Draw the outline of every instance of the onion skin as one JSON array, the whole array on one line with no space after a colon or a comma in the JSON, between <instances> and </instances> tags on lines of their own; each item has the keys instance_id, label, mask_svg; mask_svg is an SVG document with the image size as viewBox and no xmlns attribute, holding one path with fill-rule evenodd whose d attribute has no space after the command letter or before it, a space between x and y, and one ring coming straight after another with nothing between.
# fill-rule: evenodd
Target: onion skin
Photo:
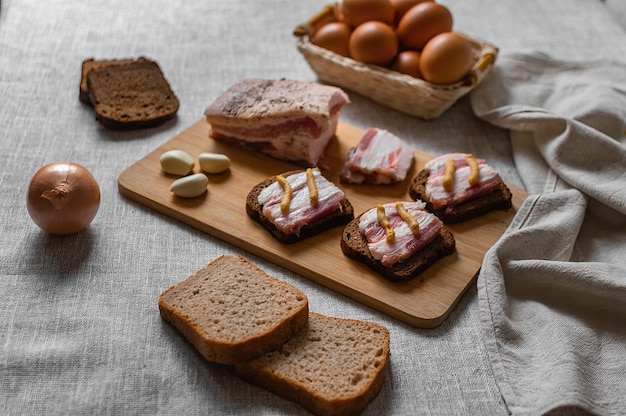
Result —
<instances>
[{"instance_id":1,"label":"onion skin","mask_svg":"<svg viewBox=\"0 0 626 416\"><path fill-rule=\"evenodd\" d=\"M95 217L98 211L100 203L100 190L96 181L89 171L81 165L69 162L60 162L46 165L36 172L30 183L27 198L27 206L28 212L32 219L38 226L49 234L64 235L75 233L87 227Z\"/></svg>"}]
</instances>

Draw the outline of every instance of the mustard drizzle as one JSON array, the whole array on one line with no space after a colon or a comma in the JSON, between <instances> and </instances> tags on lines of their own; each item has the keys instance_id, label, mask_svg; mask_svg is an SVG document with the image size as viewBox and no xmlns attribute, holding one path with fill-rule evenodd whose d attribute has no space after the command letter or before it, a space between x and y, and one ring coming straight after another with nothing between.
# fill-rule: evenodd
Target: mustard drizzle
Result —
<instances>
[{"instance_id":1,"label":"mustard drizzle","mask_svg":"<svg viewBox=\"0 0 626 416\"><path fill-rule=\"evenodd\" d=\"M310 204L313 206L317 204L319 199L318 193L318 189L316 184L313 172L311 168L307 168L306 171L307 184L309 191L309 196Z\"/></svg>"},{"instance_id":2,"label":"mustard drizzle","mask_svg":"<svg viewBox=\"0 0 626 416\"><path fill-rule=\"evenodd\" d=\"M386 235L386 242L389 244L393 244L395 241L395 233L393 229L390 224L385 212L384 206L381 204L377 204L377 219L380 225L384 228Z\"/></svg>"},{"instance_id":3,"label":"mustard drizzle","mask_svg":"<svg viewBox=\"0 0 626 416\"><path fill-rule=\"evenodd\" d=\"M455 170L455 162L452 158L446 160L444 167L444 175L442 183L443 189L449 192L452 191L453 187L454 178Z\"/></svg>"},{"instance_id":4,"label":"mustard drizzle","mask_svg":"<svg viewBox=\"0 0 626 416\"><path fill-rule=\"evenodd\" d=\"M276 178L277 182L281 185L284 191L284 195L281 199L281 203L280 206L281 212L286 213L288 212L291 201L293 194L292 188L289 183L285 178L285 177L281 175L277 175Z\"/></svg>"},{"instance_id":5,"label":"mustard drizzle","mask_svg":"<svg viewBox=\"0 0 626 416\"><path fill-rule=\"evenodd\" d=\"M417 235L419 232L420 226L419 228L419 223L416 218L409 213L404 206L399 200L395 205L397 211L401 218L406 222L410 229L413 235Z\"/></svg>"},{"instance_id":6,"label":"mustard drizzle","mask_svg":"<svg viewBox=\"0 0 626 416\"><path fill-rule=\"evenodd\" d=\"M468 178L468 183L473 186L474 185L478 184L479 180L480 180L479 171L479 167L477 162L473 156L472 154L467 154L466 159L468 165L470 169L470 174Z\"/></svg>"}]
</instances>

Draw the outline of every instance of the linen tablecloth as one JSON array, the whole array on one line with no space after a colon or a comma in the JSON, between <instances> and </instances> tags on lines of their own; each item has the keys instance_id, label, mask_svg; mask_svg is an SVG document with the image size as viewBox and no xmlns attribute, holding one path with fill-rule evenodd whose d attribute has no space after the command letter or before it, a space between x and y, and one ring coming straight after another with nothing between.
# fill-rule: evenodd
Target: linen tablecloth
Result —
<instances>
[{"instance_id":1,"label":"linen tablecloth","mask_svg":"<svg viewBox=\"0 0 626 416\"><path fill-rule=\"evenodd\" d=\"M311 310L332 316L375 321L388 327L391 333L391 367L382 392L364 413L371 415L506 414L515 408L507 407L493 373L483 325L476 286L471 287L445 321L435 329L414 328L300 276L127 199L118 193L117 178L126 168L203 117L203 109L229 86L246 77L289 78L310 81L317 79L295 47L292 30L327 4L324 0L205 1L181 2L154 0L88 2L64 0L2 0L0 14L0 224L0 414L16 415L151 414L307 414L299 406L237 379L229 368L206 362L173 328L161 320L157 306L158 294L223 254L242 254L269 273L302 289L309 296ZM541 51L559 59L595 60L626 56L626 36L601 3L593 0L564 0L546 1L457 0L445 2L453 11L457 30L494 42L504 54ZM157 60L181 103L177 119L156 128L124 132L106 130L95 121L92 109L78 101L80 65L85 58L122 58L144 56ZM416 148L435 155L453 151L471 152L489 161L509 184L524 186L515 164L508 130L476 117L467 96L436 120L425 121L396 112L349 91L352 103L342 111L342 121L364 128L374 126L391 130ZM66 237L49 236L39 230L28 217L25 201L28 182L37 169L52 161L73 161L89 168L100 185L103 200L98 215L86 231ZM566 401L556 413L578 414Z\"/></svg>"}]
</instances>

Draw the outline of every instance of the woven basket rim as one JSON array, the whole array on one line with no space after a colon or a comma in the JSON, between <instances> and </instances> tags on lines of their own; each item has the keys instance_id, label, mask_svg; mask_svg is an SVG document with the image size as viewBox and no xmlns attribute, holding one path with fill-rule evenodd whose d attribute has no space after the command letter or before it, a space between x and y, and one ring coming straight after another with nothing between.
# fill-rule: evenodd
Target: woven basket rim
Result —
<instances>
[{"instance_id":1,"label":"woven basket rim","mask_svg":"<svg viewBox=\"0 0 626 416\"><path fill-rule=\"evenodd\" d=\"M323 25L337 20L335 14L338 2L328 6L308 21L296 27L293 34L296 38L296 45L320 80L346 88L362 94L384 105L406 113L428 119L436 117L448 108L461 97L469 92L480 82L495 63L499 50L495 45L460 32L455 32L467 39L471 43L475 62L468 74L456 83L444 85L431 83L423 79L417 78L380 66L363 63L313 44L311 35Z\"/></svg>"}]
</instances>

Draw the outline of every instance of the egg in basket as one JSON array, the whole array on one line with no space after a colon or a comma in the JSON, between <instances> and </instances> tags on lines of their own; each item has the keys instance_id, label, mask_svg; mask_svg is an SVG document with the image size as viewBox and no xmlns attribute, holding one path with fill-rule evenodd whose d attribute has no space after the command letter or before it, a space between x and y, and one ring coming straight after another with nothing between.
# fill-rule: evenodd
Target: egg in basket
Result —
<instances>
[{"instance_id":1,"label":"egg in basket","mask_svg":"<svg viewBox=\"0 0 626 416\"><path fill-rule=\"evenodd\" d=\"M383 105L404 113L426 119L437 118L458 100L478 85L494 64L498 53L498 48L490 43L453 31L451 11L444 6L432 1L388 0L343 0L342 2L329 5L307 22L297 27L294 32L298 49L321 81L354 91Z\"/></svg>"}]
</instances>

